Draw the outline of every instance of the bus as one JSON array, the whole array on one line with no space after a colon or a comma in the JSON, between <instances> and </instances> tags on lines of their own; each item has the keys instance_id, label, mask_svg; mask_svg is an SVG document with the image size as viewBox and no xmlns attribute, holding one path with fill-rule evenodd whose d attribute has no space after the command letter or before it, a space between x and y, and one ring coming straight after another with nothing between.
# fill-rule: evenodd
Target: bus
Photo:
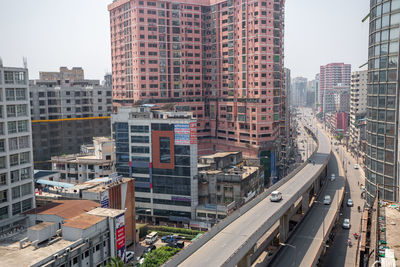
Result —
<instances>
[{"instance_id":1,"label":"bus","mask_svg":"<svg viewBox=\"0 0 400 267\"><path fill-rule=\"evenodd\" d=\"M145 236L147 237L145 239L146 244L150 245L157 241L158 237L158 233L154 231L149 234Z\"/></svg>"}]
</instances>

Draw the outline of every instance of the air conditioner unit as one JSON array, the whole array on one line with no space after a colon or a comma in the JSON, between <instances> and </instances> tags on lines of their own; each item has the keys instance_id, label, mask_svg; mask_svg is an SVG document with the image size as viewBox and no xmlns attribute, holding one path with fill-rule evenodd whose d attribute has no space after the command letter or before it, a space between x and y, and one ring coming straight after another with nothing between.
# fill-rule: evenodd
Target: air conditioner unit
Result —
<instances>
[{"instance_id":1,"label":"air conditioner unit","mask_svg":"<svg viewBox=\"0 0 400 267\"><path fill-rule=\"evenodd\" d=\"M65 252L68 253L70 252L70 248L69 247L65 249Z\"/></svg>"},{"instance_id":2,"label":"air conditioner unit","mask_svg":"<svg viewBox=\"0 0 400 267\"><path fill-rule=\"evenodd\" d=\"M55 259L57 259L59 255L58 254L54 254L53 257Z\"/></svg>"}]
</instances>

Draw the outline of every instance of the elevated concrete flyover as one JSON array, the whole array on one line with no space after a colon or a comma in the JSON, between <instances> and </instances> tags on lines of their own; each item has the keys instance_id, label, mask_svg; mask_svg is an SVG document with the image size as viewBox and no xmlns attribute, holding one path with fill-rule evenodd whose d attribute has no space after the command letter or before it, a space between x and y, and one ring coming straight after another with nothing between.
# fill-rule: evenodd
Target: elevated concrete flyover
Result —
<instances>
[{"instance_id":1,"label":"elevated concrete flyover","mask_svg":"<svg viewBox=\"0 0 400 267\"><path fill-rule=\"evenodd\" d=\"M278 222L285 219L281 219L295 206L299 199L307 199L305 196L310 194L310 190L319 191L322 177L326 177L327 171L327 166L331 153L331 146L329 138L321 131L317 131L318 141L319 145L317 151L312 155L312 159L316 164L304 163L289 175L273 185L270 189L256 197L255 199L239 209L222 221L184 250L179 253L165 264L165 266L186 266L190 267L199 266L249 266L252 253L254 253L255 247L258 241ZM283 196L283 200L279 202L271 202L268 197L273 190L279 190ZM283 225L280 229L280 235L287 236L289 228Z\"/></svg>"}]
</instances>

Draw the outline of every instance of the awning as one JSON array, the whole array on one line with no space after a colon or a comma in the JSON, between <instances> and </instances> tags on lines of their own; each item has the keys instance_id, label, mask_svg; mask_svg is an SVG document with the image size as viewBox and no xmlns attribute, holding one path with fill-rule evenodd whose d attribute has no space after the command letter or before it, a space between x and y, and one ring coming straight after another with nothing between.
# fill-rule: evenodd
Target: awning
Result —
<instances>
[{"instance_id":1,"label":"awning","mask_svg":"<svg viewBox=\"0 0 400 267\"><path fill-rule=\"evenodd\" d=\"M76 185L62 182L52 181L41 179L38 180L36 180L36 183L52 186L54 186L66 188L70 188Z\"/></svg>"}]
</instances>

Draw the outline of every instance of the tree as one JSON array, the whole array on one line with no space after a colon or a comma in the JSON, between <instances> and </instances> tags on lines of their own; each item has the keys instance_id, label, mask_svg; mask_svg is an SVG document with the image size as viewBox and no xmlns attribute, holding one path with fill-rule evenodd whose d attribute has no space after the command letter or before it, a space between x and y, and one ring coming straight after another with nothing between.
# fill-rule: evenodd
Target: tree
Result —
<instances>
[{"instance_id":1,"label":"tree","mask_svg":"<svg viewBox=\"0 0 400 267\"><path fill-rule=\"evenodd\" d=\"M167 246L163 246L153 251L146 255L145 259L142 266L145 267L156 267L160 266L182 249Z\"/></svg>"},{"instance_id":2,"label":"tree","mask_svg":"<svg viewBox=\"0 0 400 267\"><path fill-rule=\"evenodd\" d=\"M119 257L111 257L110 262L105 266L110 267L127 267L131 265L129 265L124 263L124 261Z\"/></svg>"}]
</instances>

